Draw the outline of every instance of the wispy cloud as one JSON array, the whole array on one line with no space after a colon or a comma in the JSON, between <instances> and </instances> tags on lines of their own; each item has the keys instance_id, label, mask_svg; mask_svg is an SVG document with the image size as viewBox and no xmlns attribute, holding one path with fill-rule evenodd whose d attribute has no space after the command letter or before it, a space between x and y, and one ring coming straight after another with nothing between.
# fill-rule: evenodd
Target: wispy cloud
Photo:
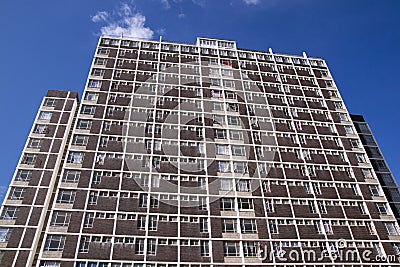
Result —
<instances>
[{"instance_id":1,"label":"wispy cloud","mask_svg":"<svg viewBox=\"0 0 400 267\"><path fill-rule=\"evenodd\" d=\"M187 16L183 13L179 13L178 16L178 18L182 19L186 17Z\"/></svg>"},{"instance_id":2,"label":"wispy cloud","mask_svg":"<svg viewBox=\"0 0 400 267\"><path fill-rule=\"evenodd\" d=\"M106 21L109 15L108 12L104 11L98 11L95 16L92 16L92 21L98 23L96 22Z\"/></svg>"},{"instance_id":3,"label":"wispy cloud","mask_svg":"<svg viewBox=\"0 0 400 267\"><path fill-rule=\"evenodd\" d=\"M131 7L127 4L123 3L118 9L113 11L114 17L111 17L109 13L104 11L97 12L95 16L91 17L93 22L106 22L106 25L102 26L100 31L102 35L120 36L122 35L130 37L140 38L145 39L150 39L154 36L154 31L148 27L145 26L146 18L144 15L138 12L133 12Z\"/></svg>"},{"instance_id":4,"label":"wispy cloud","mask_svg":"<svg viewBox=\"0 0 400 267\"><path fill-rule=\"evenodd\" d=\"M260 0L243 0L245 4L246 3L248 5L256 5L260 3Z\"/></svg>"}]
</instances>

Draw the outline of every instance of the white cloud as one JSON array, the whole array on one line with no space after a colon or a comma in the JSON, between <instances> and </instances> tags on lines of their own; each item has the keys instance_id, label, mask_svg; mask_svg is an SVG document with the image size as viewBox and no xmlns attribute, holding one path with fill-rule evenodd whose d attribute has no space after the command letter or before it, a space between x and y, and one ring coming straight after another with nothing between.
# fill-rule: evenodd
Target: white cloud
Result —
<instances>
[{"instance_id":1,"label":"white cloud","mask_svg":"<svg viewBox=\"0 0 400 267\"><path fill-rule=\"evenodd\" d=\"M248 5L256 5L260 3L260 0L242 0Z\"/></svg>"},{"instance_id":2,"label":"white cloud","mask_svg":"<svg viewBox=\"0 0 400 267\"><path fill-rule=\"evenodd\" d=\"M132 13L131 9L127 3L122 3L121 8L120 6L119 16L123 17L124 16L128 16L132 15Z\"/></svg>"},{"instance_id":3,"label":"white cloud","mask_svg":"<svg viewBox=\"0 0 400 267\"><path fill-rule=\"evenodd\" d=\"M122 18L122 19L116 22L109 23L108 25L101 28L101 33L104 35L120 36L121 35L132 37L147 39L152 39L154 32L149 28L145 26L146 17L141 14L136 12L136 14Z\"/></svg>"},{"instance_id":4,"label":"white cloud","mask_svg":"<svg viewBox=\"0 0 400 267\"><path fill-rule=\"evenodd\" d=\"M182 19L186 17L187 16L183 13L179 13L178 16L178 18Z\"/></svg>"},{"instance_id":5,"label":"white cloud","mask_svg":"<svg viewBox=\"0 0 400 267\"><path fill-rule=\"evenodd\" d=\"M98 11L95 16L92 17L92 21L95 22L106 21L108 17L108 12L104 11Z\"/></svg>"},{"instance_id":6,"label":"white cloud","mask_svg":"<svg viewBox=\"0 0 400 267\"><path fill-rule=\"evenodd\" d=\"M107 12L98 12L93 18L92 16L92 21L96 22L100 22L104 21L108 24L102 27L101 28L101 35L119 36L123 35L127 37L132 37L144 39L150 39L154 36L154 31L148 27L145 26L146 18L144 15L138 12L134 13L131 8L128 4L124 3L120 7L116 12L114 9L115 18L111 18Z\"/></svg>"}]
</instances>

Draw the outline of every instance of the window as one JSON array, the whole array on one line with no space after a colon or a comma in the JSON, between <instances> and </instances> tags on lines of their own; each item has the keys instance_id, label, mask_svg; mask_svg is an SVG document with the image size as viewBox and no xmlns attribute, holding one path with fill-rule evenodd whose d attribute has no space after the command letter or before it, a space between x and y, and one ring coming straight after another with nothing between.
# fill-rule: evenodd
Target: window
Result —
<instances>
[{"instance_id":1,"label":"window","mask_svg":"<svg viewBox=\"0 0 400 267\"><path fill-rule=\"evenodd\" d=\"M361 138L363 142L364 143L370 145L376 145L376 144L373 137L370 135L362 135Z\"/></svg>"},{"instance_id":2,"label":"window","mask_svg":"<svg viewBox=\"0 0 400 267\"><path fill-rule=\"evenodd\" d=\"M47 133L48 128L47 125L44 125L39 124L35 125L33 132L34 133L41 134L43 134Z\"/></svg>"},{"instance_id":3,"label":"window","mask_svg":"<svg viewBox=\"0 0 400 267\"><path fill-rule=\"evenodd\" d=\"M139 197L139 207L144 208L148 207L147 206L147 194L140 194Z\"/></svg>"},{"instance_id":4,"label":"window","mask_svg":"<svg viewBox=\"0 0 400 267\"><path fill-rule=\"evenodd\" d=\"M50 120L52 116L52 112L42 111L41 113L40 111L39 118L41 120Z\"/></svg>"},{"instance_id":5,"label":"window","mask_svg":"<svg viewBox=\"0 0 400 267\"><path fill-rule=\"evenodd\" d=\"M102 81L96 80L89 80L88 87L91 88L100 88L102 84Z\"/></svg>"},{"instance_id":6,"label":"window","mask_svg":"<svg viewBox=\"0 0 400 267\"><path fill-rule=\"evenodd\" d=\"M240 124L240 119L238 117L234 116L227 116L227 119L228 125L239 126Z\"/></svg>"},{"instance_id":7,"label":"window","mask_svg":"<svg viewBox=\"0 0 400 267\"><path fill-rule=\"evenodd\" d=\"M328 235L333 235L333 230L331 225L330 222L326 221L324 221L323 224L325 233Z\"/></svg>"},{"instance_id":8,"label":"window","mask_svg":"<svg viewBox=\"0 0 400 267\"><path fill-rule=\"evenodd\" d=\"M199 202L199 210L208 210L208 201L206 197L199 197L198 204Z\"/></svg>"},{"instance_id":9,"label":"window","mask_svg":"<svg viewBox=\"0 0 400 267\"><path fill-rule=\"evenodd\" d=\"M60 267L60 262L48 261L41 261L39 266L42 267ZM79 265L78 265L79 267L81 266Z\"/></svg>"},{"instance_id":10,"label":"window","mask_svg":"<svg viewBox=\"0 0 400 267\"><path fill-rule=\"evenodd\" d=\"M342 121L348 121L347 115L343 113L338 113L339 119Z\"/></svg>"},{"instance_id":11,"label":"window","mask_svg":"<svg viewBox=\"0 0 400 267\"><path fill-rule=\"evenodd\" d=\"M150 196L150 207L153 208L158 208L159 206L159 201L158 196Z\"/></svg>"},{"instance_id":12,"label":"window","mask_svg":"<svg viewBox=\"0 0 400 267\"><path fill-rule=\"evenodd\" d=\"M346 134L354 134L354 131L352 126L349 126L345 125L344 128Z\"/></svg>"},{"instance_id":13,"label":"window","mask_svg":"<svg viewBox=\"0 0 400 267\"><path fill-rule=\"evenodd\" d=\"M249 210L253 209L253 204L252 199L244 198L239 198L238 201L238 205L239 211L244 210Z\"/></svg>"},{"instance_id":14,"label":"window","mask_svg":"<svg viewBox=\"0 0 400 267\"><path fill-rule=\"evenodd\" d=\"M370 169L363 169L361 170L364 178L367 179L372 179L374 178Z\"/></svg>"},{"instance_id":15,"label":"window","mask_svg":"<svg viewBox=\"0 0 400 267\"><path fill-rule=\"evenodd\" d=\"M371 193L371 196L382 196L382 193L379 186L377 185L371 185L370 184L369 189Z\"/></svg>"},{"instance_id":16,"label":"window","mask_svg":"<svg viewBox=\"0 0 400 267\"><path fill-rule=\"evenodd\" d=\"M216 154L219 155L229 155L229 149L228 145L224 145L216 144Z\"/></svg>"},{"instance_id":17,"label":"window","mask_svg":"<svg viewBox=\"0 0 400 267\"><path fill-rule=\"evenodd\" d=\"M315 202L313 201L309 201L308 204L310 213L316 213L316 211Z\"/></svg>"},{"instance_id":18,"label":"window","mask_svg":"<svg viewBox=\"0 0 400 267\"><path fill-rule=\"evenodd\" d=\"M383 250L380 244L381 243L373 243L374 250L376 254L381 255L383 255Z\"/></svg>"},{"instance_id":19,"label":"window","mask_svg":"<svg viewBox=\"0 0 400 267\"><path fill-rule=\"evenodd\" d=\"M215 129L214 132L214 137L218 139L226 139L226 130L219 129Z\"/></svg>"},{"instance_id":20,"label":"window","mask_svg":"<svg viewBox=\"0 0 400 267\"><path fill-rule=\"evenodd\" d=\"M221 80L220 79L210 78L210 81L211 85L216 86L220 86L221 84Z\"/></svg>"},{"instance_id":21,"label":"window","mask_svg":"<svg viewBox=\"0 0 400 267\"><path fill-rule=\"evenodd\" d=\"M197 127L196 130L196 137L198 138L202 138L204 136L203 131L204 133L204 129L202 128Z\"/></svg>"},{"instance_id":22,"label":"window","mask_svg":"<svg viewBox=\"0 0 400 267\"><path fill-rule=\"evenodd\" d=\"M242 180L238 180L236 184L236 190L240 192L249 192L250 190L250 180L240 179Z\"/></svg>"},{"instance_id":23,"label":"window","mask_svg":"<svg viewBox=\"0 0 400 267\"><path fill-rule=\"evenodd\" d=\"M312 194L312 192L308 183L304 183L303 186L303 188L306 194Z\"/></svg>"},{"instance_id":24,"label":"window","mask_svg":"<svg viewBox=\"0 0 400 267\"><path fill-rule=\"evenodd\" d=\"M237 224L236 219L222 219L222 232L227 233L236 233L237 231Z\"/></svg>"},{"instance_id":25,"label":"window","mask_svg":"<svg viewBox=\"0 0 400 267\"><path fill-rule=\"evenodd\" d=\"M376 235L376 230L373 224L369 222L366 222L365 225L368 230L368 232L372 235Z\"/></svg>"},{"instance_id":26,"label":"window","mask_svg":"<svg viewBox=\"0 0 400 267\"><path fill-rule=\"evenodd\" d=\"M92 123L92 121L88 120L79 120L77 124L77 129L86 130L87 130L91 129Z\"/></svg>"},{"instance_id":27,"label":"window","mask_svg":"<svg viewBox=\"0 0 400 267\"><path fill-rule=\"evenodd\" d=\"M29 141L28 147L31 148L35 148L37 149L41 147L41 139L31 138Z\"/></svg>"},{"instance_id":28,"label":"window","mask_svg":"<svg viewBox=\"0 0 400 267\"><path fill-rule=\"evenodd\" d=\"M36 161L36 157L38 157L34 154L25 154L23 158L21 163L23 164L34 165Z\"/></svg>"},{"instance_id":29,"label":"window","mask_svg":"<svg viewBox=\"0 0 400 267\"><path fill-rule=\"evenodd\" d=\"M150 255L156 255L157 240L155 239L148 239L147 244L147 254Z\"/></svg>"},{"instance_id":30,"label":"window","mask_svg":"<svg viewBox=\"0 0 400 267\"><path fill-rule=\"evenodd\" d=\"M233 145L232 148L232 155L235 156L245 156L246 154L245 147L243 146Z\"/></svg>"},{"instance_id":31,"label":"window","mask_svg":"<svg viewBox=\"0 0 400 267\"><path fill-rule=\"evenodd\" d=\"M83 237L82 237L80 241L79 252L83 253L87 253L89 251L90 237L86 236L85 236Z\"/></svg>"},{"instance_id":32,"label":"window","mask_svg":"<svg viewBox=\"0 0 400 267\"><path fill-rule=\"evenodd\" d=\"M270 220L268 221L269 229L270 233L273 234L277 234L279 233L278 228L278 226L276 220Z\"/></svg>"},{"instance_id":33,"label":"window","mask_svg":"<svg viewBox=\"0 0 400 267\"><path fill-rule=\"evenodd\" d=\"M366 162L365 158L363 154L355 154L356 158L358 163L365 163Z\"/></svg>"},{"instance_id":34,"label":"window","mask_svg":"<svg viewBox=\"0 0 400 267\"><path fill-rule=\"evenodd\" d=\"M84 100L90 101L94 101L94 102L98 100L99 95L98 93L88 92L85 95Z\"/></svg>"},{"instance_id":35,"label":"window","mask_svg":"<svg viewBox=\"0 0 400 267\"><path fill-rule=\"evenodd\" d=\"M275 212L274 208L274 204L272 200L266 200L265 203L266 207L266 211L269 213L271 213Z\"/></svg>"},{"instance_id":36,"label":"window","mask_svg":"<svg viewBox=\"0 0 400 267\"><path fill-rule=\"evenodd\" d=\"M157 231L158 220L157 216L149 216L149 231Z\"/></svg>"},{"instance_id":37,"label":"window","mask_svg":"<svg viewBox=\"0 0 400 267\"><path fill-rule=\"evenodd\" d=\"M356 139L349 139L349 141L351 145L352 148L359 148L360 146L359 141Z\"/></svg>"},{"instance_id":38,"label":"window","mask_svg":"<svg viewBox=\"0 0 400 267\"><path fill-rule=\"evenodd\" d=\"M217 110L221 111L224 110L224 104L220 102L217 102L213 103L213 110Z\"/></svg>"},{"instance_id":39,"label":"window","mask_svg":"<svg viewBox=\"0 0 400 267\"><path fill-rule=\"evenodd\" d=\"M220 172L230 172L230 162L226 161L218 161L216 162L217 164L217 171Z\"/></svg>"},{"instance_id":40,"label":"window","mask_svg":"<svg viewBox=\"0 0 400 267\"><path fill-rule=\"evenodd\" d=\"M22 200L24 196L24 194L26 190L25 188L15 187L11 187L8 199L11 200Z\"/></svg>"},{"instance_id":41,"label":"window","mask_svg":"<svg viewBox=\"0 0 400 267\"><path fill-rule=\"evenodd\" d=\"M80 171L72 170L66 170L62 178L62 182L69 183L77 183L79 181L81 173Z\"/></svg>"},{"instance_id":42,"label":"window","mask_svg":"<svg viewBox=\"0 0 400 267\"><path fill-rule=\"evenodd\" d=\"M0 243L4 243L8 242L10 235L11 235L12 229L8 228L0 228Z\"/></svg>"},{"instance_id":43,"label":"window","mask_svg":"<svg viewBox=\"0 0 400 267\"><path fill-rule=\"evenodd\" d=\"M231 211L235 210L235 203L233 198L221 198L220 201L220 210L223 211Z\"/></svg>"},{"instance_id":44,"label":"window","mask_svg":"<svg viewBox=\"0 0 400 267\"><path fill-rule=\"evenodd\" d=\"M324 202L320 201L317 202L319 211L321 214L326 214L327 212L326 207Z\"/></svg>"},{"instance_id":45,"label":"window","mask_svg":"<svg viewBox=\"0 0 400 267\"><path fill-rule=\"evenodd\" d=\"M244 233L257 233L256 221L253 219L241 219L241 232Z\"/></svg>"},{"instance_id":46,"label":"window","mask_svg":"<svg viewBox=\"0 0 400 267\"><path fill-rule=\"evenodd\" d=\"M98 192L95 192L91 191L89 195L88 205L89 204L90 205L97 205L98 196Z\"/></svg>"},{"instance_id":47,"label":"window","mask_svg":"<svg viewBox=\"0 0 400 267\"><path fill-rule=\"evenodd\" d=\"M63 251L65 240L65 236L59 235L49 235L46 240L45 243L44 247L44 251Z\"/></svg>"},{"instance_id":48,"label":"window","mask_svg":"<svg viewBox=\"0 0 400 267\"><path fill-rule=\"evenodd\" d=\"M81 110L81 114L88 115L93 115L95 112L95 106L83 105Z\"/></svg>"},{"instance_id":49,"label":"window","mask_svg":"<svg viewBox=\"0 0 400 267\"><path fill-rule=\"evenodd\" d=\"M230 138L233 140L243 140L243 132L234 130L230 130L229 132L230 134Z\"/></svg>"},{"instance_id":50,"label":"window","mask_svg":"<svg viewBox=\"0 0 400 267\"><path fill-rule=\"evenodd\" d=\"M92 228L93 226L95 215L94 213L86 213L84 221L84 228Z\"/></svg>"},{"instance_id":51,"label":"window","mask_svg":"<svg viewBox=\"0 0 400 267\"><path fill-rule=\"evenodd\" d=\"M30 170L18 170L15 178L16 181L25 181L23 182L29 181L32 175L32 171Z\"/></svg>"},{"instance_id":52,"label":"window","mask_svg":"<svg viewBox=\"0 0 400 267\"><path fill-rule=\"evenodd\" d=\"M240 255L240 246L239 242L226 242L228 241L224 242L224 256L227 257L239 257Z\"/></svg>"},{"instance_id":53,"label":"window","mask_svg":"<svg viewBox=\"0 0 400 267\"><path fill-rule=\"evenodd\" d=\"M252 241L246 241L248 242L243 242L243 247L244 257L257 257L258 252L257 248L258 246L256 242Z\"/></svg>"},{"instance_id":54,"label":"window","mask_svg":"<svg viewBox=\"0 0 400 267\"><path fill-rule=\"evenodd\" d=\"M221 124L221 125L225 124L225 117L222 115L213 115L213 122L217 124Z\"/></svg>"},{"instance_id":55,"label":"window","mask_svg":"<svg viewBox=\"0 0 400 267\"><path fill-rule=\"evenodd\" d=\"M360 211L360 213L365 215L366 213L367 215L367 211L364 203L358 203L358 207Z\"/></svg>"},{"instance_id":56,"label":"window","mask_svg":"<svg viewBox=\"0 0 400 267\"><path fill-rule=\"evenodd\" d=\"M225 91L225 98L228 99L235 99L237 98L236 93L235 93L231 91ZM225 80L222 82L224 82L224 86L227 87L231 87L229 88L235 87L233 81L229 81Z\"/></svg>"},{"instance_id":57,"label":"window","mask_svg":"<svg viewBox=\"0 0 400 267\"><path fill-rule=\"evenodd\" d=\"M138 237L135 241L135 254L138 255L143 255L144 253L144 239L139 239Z\"/></svg>"},{"instance_id":58,"label":"window","mask_svg":"<svg viewBox=\"0 0 400 267\"><path fill-rule=\"evenodd\" d=\"M146 216L144 215L138 215L137 222L137 229L140 230L145 230L146 228Z\"/></svg>"},{"instance_id":59,"label":"window","mask_svg":"<svg viewBox=\"0 0 400 267\"><path fill-rule=\"evenodd\" d=\"M60 190L58 194L56 203L63 204L73 204L73 203L75 199L76 192L71 190Z\"/></svg>"},{"instance_id":60,"label":"window","mask_svg":"<svg viewBox=\"0 0 400 267\"><path fill-rule=\"evenodd\" d=\"M79 135L75 135L72 142L72 145L79 146L86 146L88 141L89 136Z\"/></svg>"},{"instance_id":61,"label":"window","mask_svg":"<svg viewBox=\"0 0 400 267\"><path fill-rule=\"evenodd\" d=\"M2 211L0 219L3 220L14 220L18 217L16 215L18 211L18 208L16 207L4 206Z\"/></svg>"},{"instance_id":62,"label":"window","mask_svg":"<svg viewBox=\"0 0 400 267\"><path fill-rule=\"evenodd\" d=\"M241 174L247 173L248 169L247 168L247 163L245 162L234 162L233 166L235 174L236 173L243 173Z\"/></svg>"},{"instance_id":63,"label":"window","mask_svg":"<svg viewBox=\"0 0 400 267\"><path fill-rule=\"evenodd\" d=\"M365 123L357 123L357 125L361 132L366 133L370 133L370 131L367 124Z\"/></svg>"},{"instance_id":64,"label":"window","mask_svg":"<svg viewBox=\"0 0 400 267\"><path fill-rule=\"evenodd\" d=\"M222 76L227 76L232 77L233 75L233 71L228 69L222 69L221 72Z\"/></svg>"},{"instance_id":65,"label":"window","mask_svg":"<svg viewBox=\"0 0 400 267\"><path fill-rule=\"evenodd\" d=\"M392 222L388 222L390 223L384 223L385 226L387 231L388 235L399 235L399 230L396 224Z\"/></svg>"},{"instance_id":66,"label":"window","mask_svg":"<svg viewBox=\"0 0 400 267\"><path fill-rule=\"evenodd\" d=\"M323 233L320 222L319 221L315 221L314 224L315 232L318 234L323 234Z\"/></svg>"},{"instance_id":67,"label":"window","mask_svg":"<svg viewBox=\"0 0 400 267\"><path fill-rule=\"evenodd\" d=\"M353 190L354 195L359 196L360 194L360 190L357 184L352 184L351 186L352 192Z\"/></svg>"},{"instance_id":68,"label":"window","mask_svg":"<svg viewBox=\"0 0 400 267\"><path fill-rule=\"evenodd\" d=\"M104 74L104 70L102 69L93 69L92 74L94 76L103 76Z\"/></svg>"},{"instance_id":69,"label":"window","mask_svg":"<svg viewBox=\"0 0 400 267\"><path fill-rule=\"evenodd\" d=\"M210 256L209 249L209 241L203 240L201 240L200 243L200 252L202 257L208 257Z\"/></svg>"},{"instance_id":70,"label":"window","mask_svg":"<svg viewBox=\"0 0 400 267\"><path fill-rule=\"evenodd\" d=\"M342 109L343 107L342 102L334 101L333 104L336 109Z\"/></svg>"},{"instance_id":71,"label":"window","mask_svg":"<svg viewBox=\"0 0 400 267\"><path fill-rule=\"evenodd\" d=\"M63 227L68 226L70 221L71 215L71 213L69 212L55 211L52 216L50 225L53 226L59 226Z\"/></svg>"},{"instance_id":72,"label":"window","mask_svg":"<svg viewBox=\"0 0 400 267\"><path fill-rule=\"evenodd\" d=\"M238 104L234 103L228 103L227 106L227 111L232 112L238 112L239 110Z\"/></svg>"},{"instance_id":73,"label":"window","mask_svg":"<svg viewBox=\"0 0 400 267\"><path fill-rule=\"evenodd\" d=\"M233 183L232 179L224 179L220 178L219 180L220 188L218 188L222 191L229 191L233 190Z\"/></svg>"},{"instance_id":74,"label":"window","mask_svg":"<svg viewBox=\"0 0 400 267\"><path fill-rule=\"evenodd\" d=\"M42 104L46 107L55 107L57 103L57 100L52 98L46 98L44 104Z\"/></svg>"},{"instance_id":75,"label":"window","mask_svg":"<svg viewBox=\"0 0 400 267\"><path fill-rule=\"evenodd\" d=\"M201 217L203 218L199 218L200 230L200 232L204 233L208 232L208 219L206 218Z\"/></svg>"},{"instance_id":76,"label":"window","mask_svg":"<svg viewBox=\"0 0 400 267\"><path fill-rule=\"evenodd\" d=\"M67 163L80 164L83 162L84 154L85 153L79 152L70 152L67 158Z\"/></svg>"},{"instance_id":77,"label":"window","mask_svg":"<svg viewBox=\"0 0 400 267\"><path fill-rule=\"evenodd\" d=\"M384 203L376 203L376 207L380 215L389 215L389 210L388 212L387 205Z\"/></svg>"}]
</instances>

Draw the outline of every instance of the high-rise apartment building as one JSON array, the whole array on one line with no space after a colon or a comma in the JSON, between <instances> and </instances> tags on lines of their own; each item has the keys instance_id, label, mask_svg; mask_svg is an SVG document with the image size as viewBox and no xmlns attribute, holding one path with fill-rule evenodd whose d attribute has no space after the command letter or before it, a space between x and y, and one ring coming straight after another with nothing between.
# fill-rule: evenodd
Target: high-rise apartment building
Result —
<instances>
[{"instance_id":1,"label":"high-rise apartment building","mask_svg":"<svg viewBox=\"0 0 400 267\"><path fill-rule=\"evenodd\" d=\"M100 37L81 103L74 92L49 91L40 108L3 204L0 217L0 248L1 266L104 267L316 266L397 266L398 262L400 232L398 224L374 169L324 60L308 57L238 49L235 42L202 38L194 45L110 37Z\"/></svg>"},{"instance_id":2,"label":"high-rise apartment building","mask_svg":"<svg viewBox=\"0 0 400 267\"><path fill-rule=\"evenodd\" d=\"M400 221L400 195L398 185L392 174L374 137L373 134L363 116L359 115L351 115L351 119L352 119L358 134L374 169L378 179L384 191L379 191L375 192L372 194L379 195L385 194L388 200L393 212L393 214L396 218L399 223Z\"/></svg>"}]
</instances>

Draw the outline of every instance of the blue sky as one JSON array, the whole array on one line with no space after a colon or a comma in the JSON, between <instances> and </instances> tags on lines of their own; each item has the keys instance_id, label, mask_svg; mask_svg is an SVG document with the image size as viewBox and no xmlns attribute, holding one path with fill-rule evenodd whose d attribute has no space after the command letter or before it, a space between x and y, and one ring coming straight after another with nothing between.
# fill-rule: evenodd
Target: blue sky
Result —
<instances>
[{"instance_id":1,"label":"blue sky","mask_svg":"<svg viewBox=\"0 0 400 267\"><path fill-rule=\"evenodd\" d=\"M236 40L239 47L260 50L271 48L276 52L299 55L305 50L308 55L326 59L345 102L350 112L365 115L396 178L400 179L400 167L398 154L400 144L397 140L400 126L397 122L400 115L399 105L400 89L398 85L400 53L400 15L400 1L394 0L378 1L372 0L141 0L122 2L112 0L27 1L13 0L0 3L0 23L2 31L0 46L1 55L0 66L0 88L1 92L0 119L2 126L0 133L0 200L11 179L42 97L48 89L74 90L82 93L99 34L122 31L126 34L135 34L139 36L157 38L162 35L164 39L186 43L194 43L197 36Z\"/></svg>"}]
</instances>

